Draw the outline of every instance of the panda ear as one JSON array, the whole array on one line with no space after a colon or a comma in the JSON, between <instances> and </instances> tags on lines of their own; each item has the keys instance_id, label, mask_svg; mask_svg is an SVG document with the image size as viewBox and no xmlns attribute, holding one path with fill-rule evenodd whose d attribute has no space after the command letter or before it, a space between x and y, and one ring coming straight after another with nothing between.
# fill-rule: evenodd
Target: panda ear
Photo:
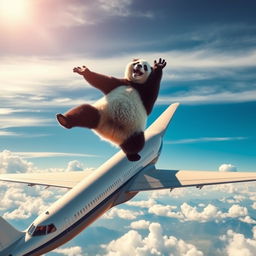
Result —
<instances>
[{"instance_id":1,"label":"panda ear","mask_svg":"<svg viewBox=\"0 0 256 256\"><path fill-rule=\"evenodd\" d=\"M137 58L133 58L132 62L133 61L134 62L140 60Z\"/></svg>"}]
</instances>

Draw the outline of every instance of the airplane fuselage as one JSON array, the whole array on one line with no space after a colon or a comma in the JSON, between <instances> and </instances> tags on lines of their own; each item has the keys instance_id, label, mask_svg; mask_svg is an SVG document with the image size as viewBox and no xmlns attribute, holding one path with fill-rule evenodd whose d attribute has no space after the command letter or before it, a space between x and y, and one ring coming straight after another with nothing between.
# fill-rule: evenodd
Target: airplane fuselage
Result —
<instances>
[{"instance_id":1,"label":"airplane fuselage","mask_svg":"<svg viewBox=\"0 0 256 256\"><path fill-rule=\"evenodd\" d=\"M10 247L6 249L3 255L10 256L32 256L41 255L54 249L65 243L74 237L112 207L116 205L125 202L133 197L138 193L126 193L129 182L136 174L148 165L156 160L160 152L162 141L162 137L158 134L146 135L146 143L144 148L140 154L142 159L134 163L129 161L122 152L118 153L97 169L93 173L82 180L78 184L52 205L43 213L37 217L26 231L24 231L24 235Z\"/></svg>"}]
</instances>

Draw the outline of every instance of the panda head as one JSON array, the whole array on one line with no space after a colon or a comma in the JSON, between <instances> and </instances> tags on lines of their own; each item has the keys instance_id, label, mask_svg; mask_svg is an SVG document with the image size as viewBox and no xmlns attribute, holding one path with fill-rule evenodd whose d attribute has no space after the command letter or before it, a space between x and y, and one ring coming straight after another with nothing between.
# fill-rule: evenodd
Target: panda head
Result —
<instances>
[{"instance_id":1,"label":"panda head","mask_svg":"<svg viewBox=\"0 0 256 256\"><path fill-rule=\"evenodd\" d=\"M135 83L142 84L146 82L148 78L152 71L152 68L148 62L142 59L133 59L133 61L129 63L128 64L126 67L125 74L125 78L130 81Z\"/></svg>"}]
</instances>

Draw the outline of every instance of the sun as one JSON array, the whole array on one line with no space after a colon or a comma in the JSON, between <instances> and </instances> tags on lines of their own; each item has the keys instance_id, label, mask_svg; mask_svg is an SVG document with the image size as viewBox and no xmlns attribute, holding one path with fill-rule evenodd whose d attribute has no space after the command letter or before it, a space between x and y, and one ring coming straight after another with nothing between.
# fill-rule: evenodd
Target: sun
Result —
<instances>
[{"instance_id":1,"label":"sun","mask_svg":"<svg viewBox=\"0 0 256 256\"><path fill-rule=\"evenodd\" d=\"M28 0L0 0L0 16L1 22L7 23L10 24L17 24L20 22L26 21L25 20L28 13Z\"/></svg>"}]
</instances>

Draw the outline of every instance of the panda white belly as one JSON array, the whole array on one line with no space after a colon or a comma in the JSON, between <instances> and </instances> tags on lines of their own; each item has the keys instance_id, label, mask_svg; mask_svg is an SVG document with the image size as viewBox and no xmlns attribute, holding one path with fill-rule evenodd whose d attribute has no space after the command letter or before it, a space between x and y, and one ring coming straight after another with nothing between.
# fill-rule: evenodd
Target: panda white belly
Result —
<instances>
[{"instance_id":1,"label":"panda white belly","mask_svg":"<svg viewBox=\"0 0 256 256\"><path fill-rule=\"evenodd\" d=\"M95 132L105 139L115 144L120 145L129 137L135 132L144 131L146 124L147 118L147 114L138 92L133 88L129 86L120 86L109 93L94 104L92 105L99 110L101 116L99 125L95 130Z\"/></svg>"}]
</instances>

